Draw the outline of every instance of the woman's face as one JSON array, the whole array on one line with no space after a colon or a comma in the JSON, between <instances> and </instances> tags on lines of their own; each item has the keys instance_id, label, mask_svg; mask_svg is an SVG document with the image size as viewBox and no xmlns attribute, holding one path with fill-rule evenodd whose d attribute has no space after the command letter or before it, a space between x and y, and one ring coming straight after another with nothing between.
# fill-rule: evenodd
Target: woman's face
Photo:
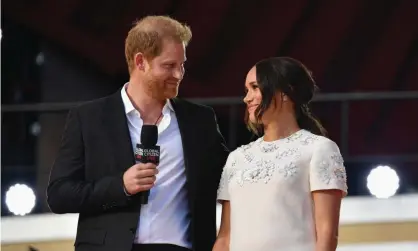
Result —
<instances>
[{"instance_id":1,"label":"woman's face","mask_svg":"<svg viewBox=\"0 0 418 251\"><path fill-rule=\"evenodd\" d=\"M261 91L257 82L256 71L256 67L254 67L248 72L245 83L246 96L244 97L244 101L246 104L250 122L254 123L258 123L257 118L256 110L262 103L262 95ZM275 118L280 111L283 105L283 101L287 101L287 96L281 93L282 92L277 92L273 97L273 102L269 104L268 108L264 111L261 119L263 124L268 124L270 120Z\"/></svg>"},{"instance_id":2,"label":"woman's face","mask_svg":"<svg viewBox=\"0 0 418 251\"><path fill-rule=\"evenodd\" d=\"M257 107L261 104L262 100L262 95L260 89L259 89L256 77L256 69L254 66L248 73L246 78L245 85L246 95L244 98L244 102L246 103L249 116L249 120L253 123L257 123L257 117L255 113Z\"/></svg>"}]
</instances>

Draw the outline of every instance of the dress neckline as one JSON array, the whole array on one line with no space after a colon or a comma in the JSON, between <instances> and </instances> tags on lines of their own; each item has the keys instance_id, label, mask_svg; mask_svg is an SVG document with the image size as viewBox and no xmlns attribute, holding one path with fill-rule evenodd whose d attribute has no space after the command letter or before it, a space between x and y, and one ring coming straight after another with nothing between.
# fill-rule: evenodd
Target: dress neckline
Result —
<instances>
[{"instance_id":1,"label":"dress neckline","mask_svg":"<svg viewBox=\"0 0 418 251\"><path fill-rule=\"evenodd\" d=\"M270 141L265 141L263 136L259 138L259 143L265 145L270 145L279 143L284 142L289 142L300 137L305 131L304 129L300 129L298 130L286 137L281 138L276 140Z\"/></svg>"}]
</instances>

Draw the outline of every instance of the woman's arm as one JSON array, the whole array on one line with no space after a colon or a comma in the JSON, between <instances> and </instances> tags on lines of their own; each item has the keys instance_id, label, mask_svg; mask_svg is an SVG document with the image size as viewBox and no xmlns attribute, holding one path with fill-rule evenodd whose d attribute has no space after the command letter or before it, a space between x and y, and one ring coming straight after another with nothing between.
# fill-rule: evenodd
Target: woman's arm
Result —
<instances>
[{"instance_id":1,"label":"woman's arm","mask_svg":"<svg viewBox=\"0 0 418 251\"><path fill-rule=\"evenodd\" d=\"M312 193L314 204L314 212L316 231L316 251L335 251L337 247L338 241L338 236L339 220L340 210L342 195L342 191L338 190L319 190Z\"/></svg>"},{"instance_id":2,"label":"woman's arm","mask_svg":"<svg viewBox=\"0 0 418 251\"><path fill-rule=\"evenodd\" d=\"M213 248L213 251L229 251L230 235L230 202L225 200L223 201L222 202L222 212L220 228L218 234L216 241Z\"/></svg>"},{"instance_id":3,"label":"woman's arm","mask_svg":"<svg viewBox=\"0 0 418 251\"><path fill-rule=\"evenodd\" d=\"M315 145L310 164L310 189L312 193L314 208L314 214L316 230L316 251L335 251L338 243L338 235L339 219L341 203L342 198L347 195L347 177L343 159L336 143L328 139L319 142Z\"/></svg>"}]
</instances>

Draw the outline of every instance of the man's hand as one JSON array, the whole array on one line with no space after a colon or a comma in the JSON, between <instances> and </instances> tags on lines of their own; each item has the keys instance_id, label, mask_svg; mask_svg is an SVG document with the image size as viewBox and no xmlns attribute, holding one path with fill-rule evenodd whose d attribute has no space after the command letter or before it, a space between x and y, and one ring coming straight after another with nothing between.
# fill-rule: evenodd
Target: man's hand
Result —
<instances>
[{"instance_id":1,"label":"man's hand","mask_svg":"<svg viewBox=\"0 0 418 251\"><path fill-rule=\"evenodd\" d=\"M148 163L145 164L141 163L132 166L124 173L123 178L124 186L126 191L129 195L133 195L138 193L144 191L151 189L154 185L156 179L156 175L158 172L156 164Z\"/></svg>"}]
</instances>

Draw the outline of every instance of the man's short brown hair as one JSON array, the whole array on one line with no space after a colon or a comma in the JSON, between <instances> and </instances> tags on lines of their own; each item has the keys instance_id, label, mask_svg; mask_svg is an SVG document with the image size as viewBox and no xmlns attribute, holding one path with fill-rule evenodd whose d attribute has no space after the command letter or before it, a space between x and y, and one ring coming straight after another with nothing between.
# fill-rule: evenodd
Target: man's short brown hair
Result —
<instances>
[{"instance_id":1,"label":"man's short brown hair","mask_svg":"<svg viewBox=\"0 0 418 251\"><path fill-rule=\"evenodd\" d=\"M134 27L131 28L125 41L125 55L130 74L135 67L135 55L140 52L144 54L147 59L152 59L160 54L162 49L162 42L164 38L174 39L175 41L182 42L187 46L191 39L192 35L190 27L177 21L167 16L148 16L141 19L135 23Z\"/></svg>"}]
</instances>

